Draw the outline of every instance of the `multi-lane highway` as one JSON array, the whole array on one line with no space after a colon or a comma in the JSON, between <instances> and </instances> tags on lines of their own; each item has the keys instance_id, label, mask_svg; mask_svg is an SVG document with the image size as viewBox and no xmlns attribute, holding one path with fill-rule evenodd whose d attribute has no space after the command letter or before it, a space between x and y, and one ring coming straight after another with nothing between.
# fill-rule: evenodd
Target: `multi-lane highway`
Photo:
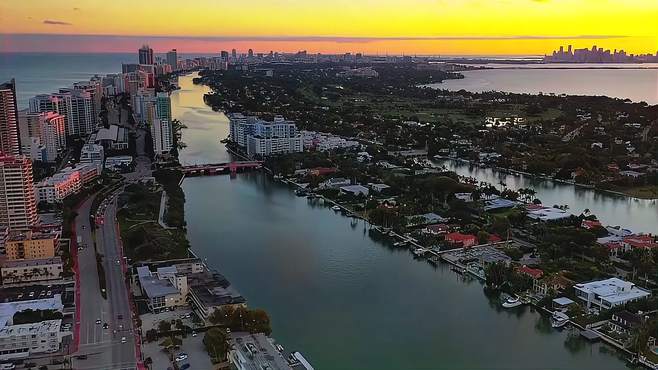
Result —
<instances>
[{"instance_id":1,"label":"multi-lane highway","mask_svg":"<svg viewBox=\"0 0 658 370\"><path fill-rule=\"evenodd\" d=\"M78 252L80 307L78 349L73 360L74 368L82 370L123 369L136 369L135 333L133 329L131 307L124 275L125 262L123 259L115 222L116 208L116 198L112 197L101 204L100 211L104 216L105 222L92 232L89 217L93 198L87 200L80 206L76 220L76 232L82 239L83 249ZM95 248L102 257L106 283L106 299L102 296L99 283Z\"/></svg>"}]
</instances>

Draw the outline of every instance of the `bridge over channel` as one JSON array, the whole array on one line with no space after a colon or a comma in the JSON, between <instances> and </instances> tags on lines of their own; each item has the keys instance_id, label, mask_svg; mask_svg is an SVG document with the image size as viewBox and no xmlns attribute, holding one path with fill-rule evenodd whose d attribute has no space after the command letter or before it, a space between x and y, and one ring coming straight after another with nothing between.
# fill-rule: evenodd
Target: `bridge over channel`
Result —
<instances>
[{"instance_id":1,"label":"bridge over channel","mask_svg":"<svg viewBox=\"0 0 658 370\"><path fill-rule=\"evenodd\" d=\"M186 176L207 176L224 174L228 172L232 175L236 174L239 170L241 171L259 169L263 166L263 161L235 161L233 162L195 165L181 166L180 169Z\"/></svg>"}]
</instances>

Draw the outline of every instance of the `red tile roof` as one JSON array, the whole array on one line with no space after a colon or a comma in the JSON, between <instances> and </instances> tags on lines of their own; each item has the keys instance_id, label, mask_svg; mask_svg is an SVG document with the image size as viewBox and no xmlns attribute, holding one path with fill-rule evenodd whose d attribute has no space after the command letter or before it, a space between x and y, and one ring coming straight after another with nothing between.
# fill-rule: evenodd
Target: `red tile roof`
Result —
<instances>
[{"instance_id":1,"label":"red tile roof","mask_svg":"<svg viewBox=\"0 0 658 370\"><path fill-rule=\"evenodd\" d=\"M631 235L623 238L622 242L627 245L634 248L643 248L647 249L652 248L658 248L658 243L655 241L653 236L649 235Z\"/></svg>"},{"instance_id":2,"label":"red tile roof","mask_svg":"<svg viewBox=\"0 0 658 370\"><path fill-rule=\"evenodd\" d=\"M526 274L530 276L535 279L541 278L543 275L543 271L540 269L536 269L528 267L524 265L516 270L521 273Z\"/></svg>"}]
</instances>

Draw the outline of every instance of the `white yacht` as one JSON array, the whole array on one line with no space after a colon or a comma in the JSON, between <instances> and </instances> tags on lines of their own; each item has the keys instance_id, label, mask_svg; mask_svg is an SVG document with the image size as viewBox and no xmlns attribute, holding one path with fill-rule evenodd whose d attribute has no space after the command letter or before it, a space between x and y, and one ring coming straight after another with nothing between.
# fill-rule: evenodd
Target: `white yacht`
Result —
<instances>
[{"instance_id":1,"label":"white yacht","mask_svg":"<svg viewBox=\"0 0 658 370\"><path fill-rule=\"evenodd\" d=\"M569 321L569 316L566 314L560 311L555 311L552 316L551 321L551 326L554 328L560 328L566 325Z\"/></svg>"},{"instance_id":2,"label":"white yacht","mask_svg":"<svg viewBox=\"0 0 658 370\"><path fill-rule=\"evenodd\" d=\"M519 297L513 296L515 297L509 296L502 304L502 306L505 308L512 308L517 307L523 304Z\"/></svg>"}]
</instances>

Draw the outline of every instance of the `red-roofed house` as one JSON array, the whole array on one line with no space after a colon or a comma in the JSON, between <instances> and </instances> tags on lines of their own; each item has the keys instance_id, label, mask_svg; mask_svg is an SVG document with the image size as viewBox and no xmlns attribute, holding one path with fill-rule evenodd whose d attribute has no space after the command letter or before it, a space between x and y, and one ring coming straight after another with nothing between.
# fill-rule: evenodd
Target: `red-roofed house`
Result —
<instances>
[{"instance_id":1,"label":"red-roofed house","mask_svg":"<svg viewBox=\"0 0 658 370\"><path fill-rule=\"evenodd\" d=\"M634 248L651 249L658 248L658 244L652 235L647 235L643 234L641 235L632 235L622 238L621 244L624 249L624 251L628 251Z\"/></svg>"},{"instance_id":2,"label":"red-roofed house","mask_svg":"<svg viewBox=\"0 0 658 370\"><path fill-rule=\"evenodd\" d=\"M445 239L448 243L455 245L461 246L466 248L471 246L476 245L478 240L476 236L468 234L462 234L458 232L446 234Z\"/></svg>"},{"instance_id":3,"label":"red-roofed house","mask_svg":"<svg viewBox=\"0 0 658 370\"><path fill-rule=\"evenodd\" d=\"M529 204L525 206L528 212L529 211L533 211L540 210L546 208L546 207L541 204Z\"/></svg>"},{"instance_id":4,"label":"red-roofed house","mask_svg":"<svg viewBox=\"0 0 658 370\"><path fill-rule=\"evenodd\" d=\"M330 174L337 172L337 168L323 167L318 167L310 169L309 173L314 176L322 176Z\"/></svg>"},{"instance_id":5,"label":"red-roofed house","mask_svg":"<svg viewBox=\"0 0 658 370\"><path fill-rule=\"evenodd\" d=\"M624 248L620 242L611 241L604 244L603 244L608 250L610 256L613 257L618 257L620 253Z\"/></svg>"},{"instance_id":6,"label":"red-roofed house","mask_svg":"<svg viewBox=\"0 0 658 370\"><path fill-rule=\"evenodd\" d=\"M583 220L581 224L581 227L585 229L590 230L596 228L602 227L602 225L600 221L596 220Z\"/></svg>"},{"instance_id":7,"label":"red-roofed house","mask_svg":"<svg viewBox=\"0 0 658 370\"><path fill-rule=\"evenodd\" d=\"M522 265L524 266L518 268L517 271L520 273L525 274L533 278L534 279L538 279L542 277L543 276L543 272L541 269L537 269L528 267L526 265Z\"/></svg>"}]
</instances>

